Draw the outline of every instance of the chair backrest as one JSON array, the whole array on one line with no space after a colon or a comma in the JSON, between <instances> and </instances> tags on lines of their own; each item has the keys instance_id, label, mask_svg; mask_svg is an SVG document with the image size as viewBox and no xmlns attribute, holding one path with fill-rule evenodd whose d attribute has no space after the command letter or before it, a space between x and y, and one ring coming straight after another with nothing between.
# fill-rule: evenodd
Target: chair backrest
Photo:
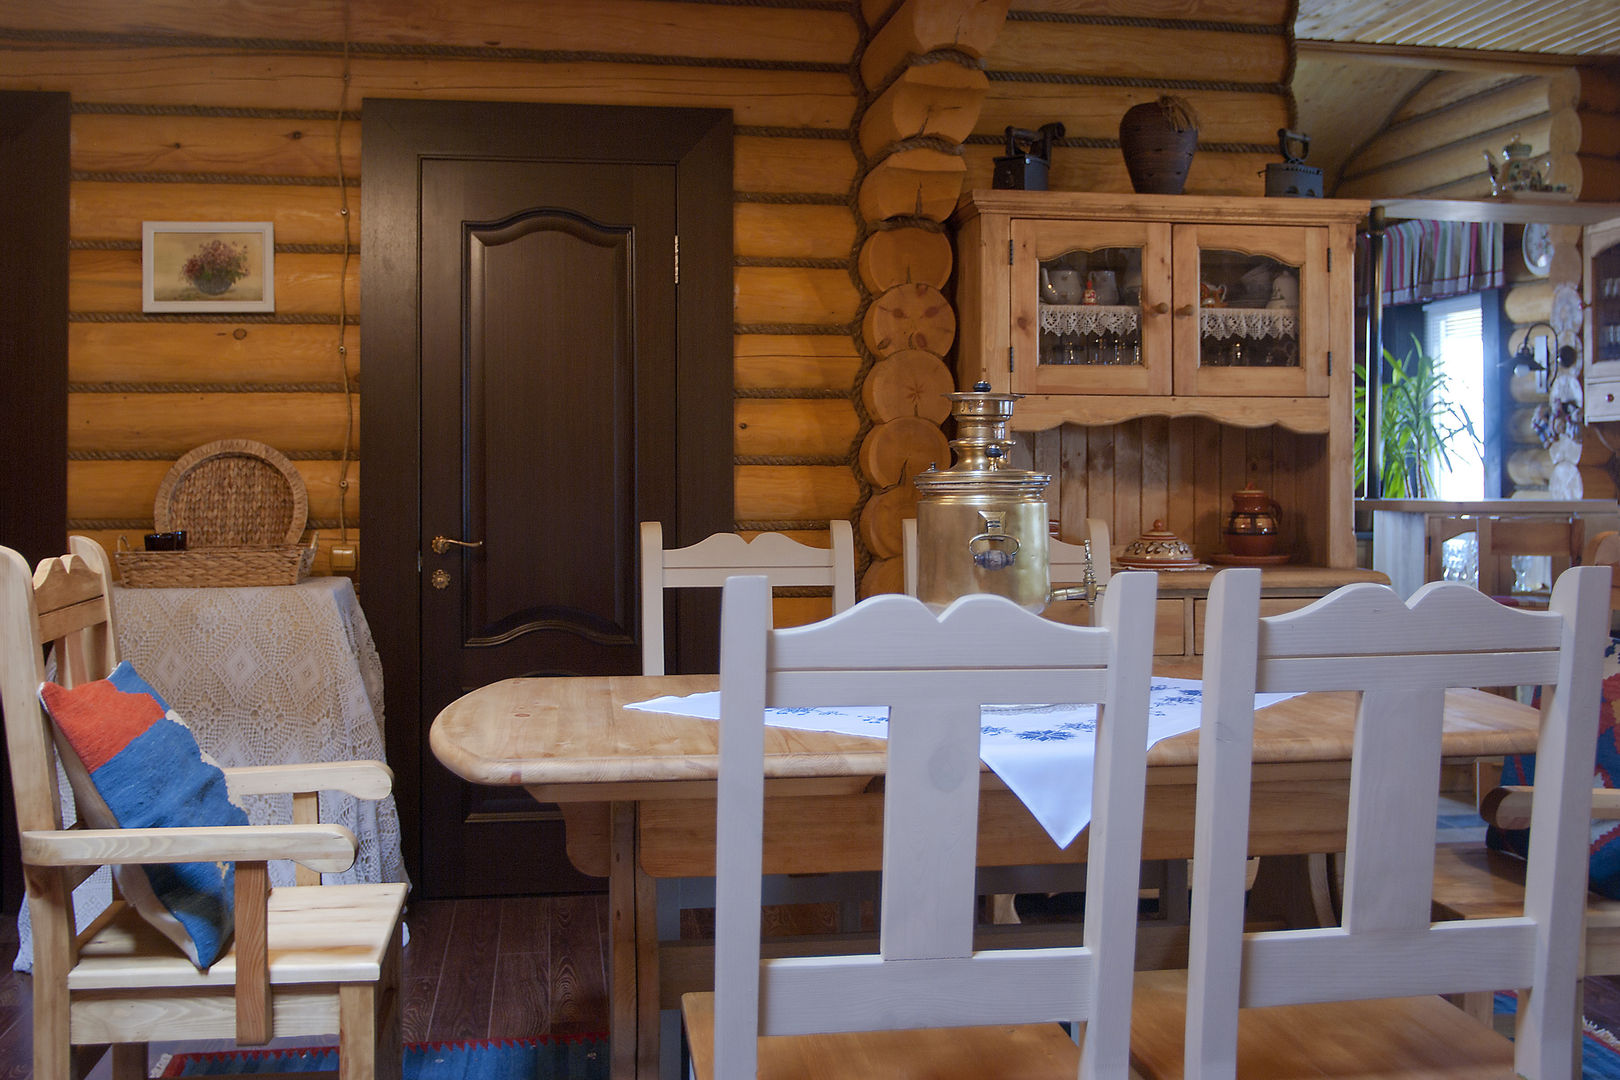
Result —
<instances>
[{"instance_id":1,"label":"chair backrest","mask_svg":"<svg viewBox=\"0 0 1620 1080\"><path fill-rule=\"evenodd\" d=\"M640 523L641 607L643 675L665 675L664 590L672 588L721 587L729 576L741 573L766 575L772 587L801 586L832 586L834 614L855 604L855 550L852 528L847 520L830 521L831 547L822 548L804 544L778 533L762 533L747 541L735 533L717 533L684 548L664 549L662 523L654 521Z\"/></svg>"},{"instance_id":2,"label":"chair backrest","mask_svg":"<svg viewBox=\"0 0 1620 1080\"><path fill-rule=\"evenodd\" d=\"M1295 613L1259 618L1259 571L1233 570L1216 575L1210 594L1200 741L1188 994L1186 1076L1232 1076L1239 1007L1527 987L1533 991L1520 1005L1515 1050L1518 1072L1536 1078L1570 1075L1585 889L1589 809L1602 654L1607 635L1609 571L1581 566L1560 577L1547 612L1508 608L1461 583L1427 583L1404 604L1388 586L1349 584ZM1360 691L1352 765L1343 914L1340 927L1242 934L1255 691ZM1541 683L1543 691L1532 845L1523 918L1430 924L1442 722L1448 688Z\"/></svg>"},{"instance_id":3,"label":"chair backrest","mask_svg":"<svg viewBox=\"0 0 1620 1080\"><path fill-rule=\"evenodd\" d=\"M1086 563L1085 545L1069 543L1051 536L1048 540L1048 575L1051 582L1071 581L1077 583L1083 580ZM1088 517L1085 522L1086 530L1092 553L1093 572L1098 586L1106 585L1111 575L1110 536L1107 521ZM907 595L916 596L918 585L918 544L917 521L914 517L902 520L904 587Z\"/></svg>"},{"instance_id":4,"label":"chair backrest","mask_svg":"<svg viewBox=\"0 0 1620 1080\"><path fill-rule=\"evenodd\" d=\"M45 677L43 646L53 645L57 683L69 687L106 677L119 662L110 596L110 577L106 553L93 539L72 536L69 555L42 561L32 572L20 553L0 546L0 703L4 710L9 765L20 832L63 828L50 723L39 702L38 690Z\"/></svg>"},{"instance_id":5,"label":"chair backrest","mask_svg":"<svg viewBox=\"0 0 1620 1080\"><path fill-rule=\"evenodd\" d=\"M1083 1053L1087 1076L1126 1077L1145 770L1146 725L1156 575L1120 574L1105 596L1098 627L1073 627L1041 619L1000 596L964 596L937 616L915 598L883 594L813 626L772 631L767 583L759 577L736 577L726 583L722 607L720 761L717 819L716 997L715 1048L718 1077L753 1077L757 1036L1090 1019ZM880 954L760 960L764 708L812 705L888 706ZM974 953L973 943L981 704L1024 702L1099 703L1083 947Z\"/></svg>"}]
</instances>

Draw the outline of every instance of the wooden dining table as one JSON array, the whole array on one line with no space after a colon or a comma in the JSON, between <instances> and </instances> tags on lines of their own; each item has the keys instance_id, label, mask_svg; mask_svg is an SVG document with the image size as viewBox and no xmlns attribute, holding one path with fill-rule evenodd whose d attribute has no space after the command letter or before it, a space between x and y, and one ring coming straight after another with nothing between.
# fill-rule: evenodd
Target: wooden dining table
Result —
<instances>
[{"instance_id":1,"label":"wooden dining table","mask_svg":"<svg viewBox=\"0 0 1620 1080\"><path fill-rule=\"evenodd\" d=\"M624 708L661 695L685 695L718 689L715 675L515 678L476 689L442 710L431 727L430 746L444 766L474 784L523 786L536 800L562 807L569 858L582 872L607 878L610 910L610 994L613 1077L649 1080L660 1073L660 1036L678 1032L679 993L705 985L712 970L708 949L672 934L666 898L660 935L660 888L714 874L714 826L718 725L712 721ZM1311 692L1265 708L1257 712L1249 852L1264 857L1250 913L1296 924L1322 918L1319 887L1314 905L1308 877L1313 856L1344 851L1356 694ZM879 870L885 743L879 739L769 727L765 734L766 804L763 866L766 874L873 872ZM1143 860L1181 860L1192 856L1197 754L1196 731L1158 742L1148 753ZM1018 867L1070 872L1086 858L1086 833L1061 850L993 772L983 772L978 849L981 874ZM1442 754L1452 764L1534 749L1538 714L1527 706L1482 691L1456 690L1447 694ZM1138 966L1175 966L1175 948L1139 947ZM1197 678L1197 666L1176 662L1156 665L1155 674ZM1021 944L1012 935L1038 929L1009 927L1004 941ZM667 1076L672 1054L664 1047L663 1068Z\"/></svg>"}]
</instances>

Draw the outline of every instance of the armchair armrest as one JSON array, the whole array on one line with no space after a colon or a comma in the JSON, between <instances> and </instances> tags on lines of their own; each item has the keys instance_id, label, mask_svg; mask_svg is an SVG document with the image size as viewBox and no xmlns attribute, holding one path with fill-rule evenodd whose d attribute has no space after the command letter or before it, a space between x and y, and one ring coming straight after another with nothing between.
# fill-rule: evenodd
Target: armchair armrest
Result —
<instances>
[{"instance_id":1,"label":"armchair armrest","mask_svg":"<svg viewBox=\"0 0 1620 1080\"><path fill-rule=\"evenodd\" d=\"M1492 790L1481 800L1480 812L1487 822L1503 829L1524 829L1530 827L1533 786L1503 786ZM1597 788L1592 791L1591 818L1603 820L1620 820L1620 789Z\"/></svg>"},{"instance_id":2,"label":"armchair armrest","mask_svg":"<svg viewBox=\"0 0 1620 1080\"><path fill-rule=\"evenodd\" d=\"M247 862L288 859L319 872L342 872L352 865L358 848L354 834L341 825L267 825L88 830L26 831L21 834L21 854L24 864L46 866L91 866L120 863Z\"/></svg>"},{"instance_id":3,"label":"armchair armrest","mask_svg":"<svg viewBox=\"0 0 1620 1080\"><path fill-rule=\"evenodd\" d=\"M372 800L384 798L391 793L393 773L385 763L373 760L231 767L223 768L232 796L341 791L357 798Z\"/></svg>"}]
</instances>

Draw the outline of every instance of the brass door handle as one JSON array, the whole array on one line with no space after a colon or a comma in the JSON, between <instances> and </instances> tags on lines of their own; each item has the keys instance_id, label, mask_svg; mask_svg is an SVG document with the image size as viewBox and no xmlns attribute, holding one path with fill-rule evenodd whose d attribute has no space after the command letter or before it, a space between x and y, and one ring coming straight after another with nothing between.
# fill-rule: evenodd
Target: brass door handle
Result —
<instances>
[{"instance_id":1,"label":"brass door handle","mask_svg":"<svg viewBox=\"0 0 1620 1080\"><path fill-rule=\"evenodd\" d=\"M441 555L447 553L452 546L473 549L482 548L484 541L474 541L470 542L446 537L438 534L431 542L431 547L434 553Z\"/></svg>"}]
</instances>

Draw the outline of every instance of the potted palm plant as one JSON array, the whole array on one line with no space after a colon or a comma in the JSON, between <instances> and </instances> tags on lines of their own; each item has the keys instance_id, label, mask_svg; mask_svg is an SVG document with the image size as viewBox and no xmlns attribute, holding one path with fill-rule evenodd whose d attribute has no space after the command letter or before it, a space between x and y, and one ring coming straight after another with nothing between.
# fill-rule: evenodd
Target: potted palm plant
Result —
<instances>
[{"instance_id":1,"label":"potted palm plant","mask_svg":"<svg viewBox=\"0 0 1620 1080\"><path fill-rule=\"evenodd\" d=\"M1381 387L1381 493L1383 498L1432 498L1437 496L1436 469L1439 464L1450 466L1453 454L1464 443L1478 451L1482 443L1466 410L1449 396L1449 381L1435 356L1428 354L1414 334L1410 351L1401 359L1385 348L1382 355L1391 375ZM1354 464L1358 478L1365 475L1367 435L1366 364L1356 365Z\"/></svg>"}]
</instances>

